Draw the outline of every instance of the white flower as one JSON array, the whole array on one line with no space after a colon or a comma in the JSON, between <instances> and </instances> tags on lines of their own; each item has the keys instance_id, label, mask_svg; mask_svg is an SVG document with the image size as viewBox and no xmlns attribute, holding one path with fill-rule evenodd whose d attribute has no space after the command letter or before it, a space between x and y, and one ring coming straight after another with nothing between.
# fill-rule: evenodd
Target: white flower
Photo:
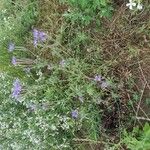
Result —
<instances>
[{"instance_id":1,"label":"white flower","mask_svg":"<svg viewBox=\"0 0 150 150\"><path fill-rule=\"evenodd\" d=\"M139 3L137 6L137 8L138 10L142 10L143 9L143 5Z\"/></svg>"},{"instance_id":2,"label":"white flower","mask_svg":"<svg viewBox=\"0 0 150 150\"><path fill-rule=\"evenodd\" d=\"M134 6L135 8L136 4L136 3L131 0L128 1L130 2L126 4L127 8L128 6L130 10L132 10Z\"/></svg>"}]
</instances>

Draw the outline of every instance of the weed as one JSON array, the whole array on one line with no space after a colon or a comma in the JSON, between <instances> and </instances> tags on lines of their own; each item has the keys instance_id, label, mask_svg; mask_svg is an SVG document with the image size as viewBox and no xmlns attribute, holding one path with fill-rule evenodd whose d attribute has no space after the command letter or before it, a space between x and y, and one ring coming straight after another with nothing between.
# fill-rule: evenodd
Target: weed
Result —
<instances>
[{"instance_id":1,"label":"weed","mask_svg":"<svg viewBox=\"0 0 150 150\"><path fill-rule=\"evenodd\" d=\"M64 2L70 6L70 8L67 13L64 14L64 16L70 19L73 23L78 23L76 22L83 24L83 25L87 25L94 21L99 17L110 17L111 15L112 8L109 2L110 1L104 0L93 0L89 1L83 0L78 1L70 0L61 0L61 2ZM98 20L97 23L99 23Z\"/></svg>"},{"instance_id":2,"label":"weed","mask_svg":"<svg viewBox=\"0 0 150 150\"><path fill-rule=\"evenodd\" d=\"M134 128L131 134L130 132L129 135L126 131L124 134L124 137L123 142L128 146L126 147L132 150L134 150L136 148L138 150L148 150L150 146L150 127L148 123L146 123L141 131L139 128L139 127Z\"/></svg>"}]
</instances>

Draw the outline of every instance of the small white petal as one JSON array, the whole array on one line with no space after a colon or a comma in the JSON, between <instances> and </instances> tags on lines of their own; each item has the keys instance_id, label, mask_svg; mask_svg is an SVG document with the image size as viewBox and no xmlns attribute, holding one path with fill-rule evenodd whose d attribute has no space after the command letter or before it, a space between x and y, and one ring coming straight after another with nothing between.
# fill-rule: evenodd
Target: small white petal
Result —
<instances>
[{"instance_id":1,"label":"small white petal","mask_svg":"<svg viewBox=\"0 0 150 150\"><path fill-rule=\"evenodd\" d=\"M132 4L131 6L130 4L129 9L132 10L133 8Z\"/></svg>"},{"instance_id":2,"label":"small white petal","mask_svg":"<svg viewBox=\"0 0 150 150\"><path fill-rule=\"evenodd\" d=\"M137 9L142 10L143 8L144 7L140 4L138 4L137 7Z\"/></svg>"},{"instance_id":3,"label":"small white petal","mask_svg":"<svg viewBox=\"0 0 150 150\"><path fill-rule=\"evenodd\" d=\"M127 3L126 6L129 7L130 5L130 3Z\"/></svg>"}]
</instances>

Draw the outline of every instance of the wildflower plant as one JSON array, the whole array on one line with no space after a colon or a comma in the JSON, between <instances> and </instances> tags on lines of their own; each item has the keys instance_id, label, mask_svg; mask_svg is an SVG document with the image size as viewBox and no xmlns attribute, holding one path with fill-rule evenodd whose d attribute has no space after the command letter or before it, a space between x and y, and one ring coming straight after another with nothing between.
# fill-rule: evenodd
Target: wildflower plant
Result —
<instances>
[{"instance_id":1,"label":"wildflower plant","mask_svg":"<svg viewBox=\"0 0 150 150\"><path fill-rule=\"evenodd\" d=\"M19 51L17 41L12 38L7 41L6 52L9 56L13 69L19 68L24 74L19 76L0 72L0 97L1 101L0 110L2 113L1 118L1 137L2 141L0 149L25 149L34 150L39 149L43 150L48 149L57 150L86 149L88 145L84 146L83 142L88 142L92 149L96 149L99 145L103 147L115 145L115 149L122 146L119 144L127 144L129 148L135 148L132 144L137 145L141 148L141 144L143 140L137 142L132 136L126 135L122 143L121 130L127 124L130 117L122 121L122 119L127 111L122 112L126 100L134 98L137 102L138 97L124 93L127 91L133 92L134 83L132 78L125 71L125 76L123 75L124 71L124 63L117 57L127 52L126 46L119 47L118 56L116 57L116 49L121 45L118 39L120 24L117 27L117 42L113 41L116 35L110 38L111 30L116 27L111 27L115 21L114 20L105 33L102 28L94 30L100 26L86 26L101 18L110 16L112 9L110 1L104 0L60 0L68 6L65 14L62 5L58 4L58 9L62 14L44 15L44 22L42 17L38 25L39 29L31 27L26 42L25 51ZM141 1L131 1L124 7L142 9ZM43 9L45 14L45 7L51 8L54 4L56 10L56 1L45 1L50 5L46 5L42 2L39 10ZM60 16L58 20L54 19L54 22L58 24L59 28L54 26L52 30L49 26L53 21L54 16ZM23 25L28 25L28 16L23 14ZM147 134L141 134L140 140L145 135L144 142L149 146ZM117 139L112 140L109 130L116 134ZM116 47L109 52L108 46ZM147 124L144 133L149 132ZM115 143L118 139L120 136L120 141L116 146ZM69 21L64 19L63 16L69 17ZM17 0L12 5L21 3ZM64 37L64 32L68 32L67 37ZM104 43L109 44L103 48ZM58 23L62 21L62 26ZM127 57L128 61L132 57ZM79 140L79 144L74 143ZM120 64L122 71L119 70ZM14 6L18 8L18 4ZM20 4L19 10L22 8ZM126 65L125 69L129 69ZM119 136L115 133L119 132ZM67 24L64 30L63 27ZM31 22L32 18L29 17ZM126 123L122 125L125 121Z\"/></svg>"},{"instance_id":2,"label":"wildflower plant","mask_svg":"<svg viewBox=\"0 0 150 150\"><path fill-rule=\"evenodd\" d=\"M69 11L63 15L71 19L73 23L77 21L82 23L80 24L87 25L91 22L95 20L97 16L102 17L110 17L111 15L112 8L108 0L89 0L91 1L83 0L79 0L81 1L77 0L78 1L71 0L61 0L59 1L64 2L70 5L71 6Z\"/></svg>"},{"instance_id":3,"label":"wildflower plant","mask_svg":"<svg viewBox=\"0 0 150 150\"><path fill-rule=\"evenodd\" d=\"M136 1L137 0L129 0L129 3L126 4L127 8L128 6L130 10L134 10L133 9L137 8L137 10L142 10L143 9L143 5L141 4L140 0Z\"/></svg>"}]
</instances>

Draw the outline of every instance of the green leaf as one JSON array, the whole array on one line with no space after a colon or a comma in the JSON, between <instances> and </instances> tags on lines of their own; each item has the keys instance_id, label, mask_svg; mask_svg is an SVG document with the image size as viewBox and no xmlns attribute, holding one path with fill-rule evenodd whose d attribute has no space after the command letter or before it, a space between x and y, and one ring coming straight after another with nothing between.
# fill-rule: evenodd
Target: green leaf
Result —
<instances>
[{"instance_id":1,"label":"green leaf","mask_svg":"<svg viewBox=\"0 0 150 150\"><path fill-rule=\"evenodd\" d=\"M102 6L107 6L107 1L105 0L101 0L100 2Z\"/></svg>"},{"instance_id":2,"label":"green leaf","mask_svg":"<svg viewBox=\"0 0 150 150\"><path fill-rule=\"evenodd\" d=\"M87 92L91 97L94 93L94 91L92 87L90 86L88 86L87 88Z\"/></svg>"},{"instance_id":3,"label":"green leaf","mask_svg":"<svg viewBox=\"0 0 150 150\"><path fill-rule=\"evenodd\" d=\"M148 132L150 129L150 125L147 123L146 122L143 129L144 133Z\"/></svg>"}]
</instances>

